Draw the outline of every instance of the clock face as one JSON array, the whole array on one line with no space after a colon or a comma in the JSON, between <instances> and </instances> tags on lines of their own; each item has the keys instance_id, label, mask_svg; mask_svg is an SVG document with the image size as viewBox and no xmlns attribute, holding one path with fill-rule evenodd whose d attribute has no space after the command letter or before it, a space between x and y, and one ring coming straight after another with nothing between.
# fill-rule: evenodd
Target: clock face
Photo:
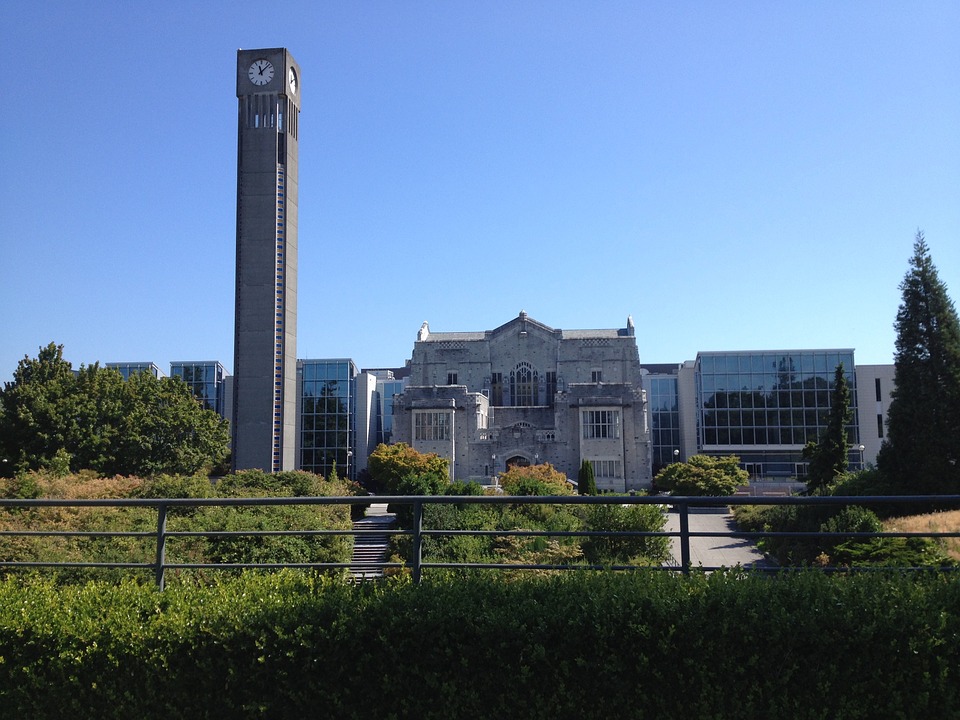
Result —
<instances>
[{"instance_id":1,"label":"clock face","mask_svg":"<svg viewBox=\"0 0 960 720\"><path fill-rule=\"evenodd\" d=\"M274 67L271 62L265 59L257 59L250 67L248 71L248 76L251 82L256 85L261 86L268 84L274 78Z\"/></svg>"},{"instance_id":2,"label":"clock face","mask_svg":"<svg viewBox=\"0 0 960 720\"><path fill-rule=\"evenodd\" d=\"M293 94L296 94L298 85L296 71L291 67L288 74L288 82L290 89Z\"/></svg>"}]
</instances>

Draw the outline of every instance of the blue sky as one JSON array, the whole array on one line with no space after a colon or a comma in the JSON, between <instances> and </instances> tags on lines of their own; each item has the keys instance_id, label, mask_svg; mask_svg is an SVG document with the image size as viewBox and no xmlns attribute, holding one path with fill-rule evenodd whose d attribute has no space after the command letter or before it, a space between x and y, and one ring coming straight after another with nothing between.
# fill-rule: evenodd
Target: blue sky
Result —
<instances>
[{"instance_id":1,"label":"blue sky","mask_svg":"<svg viewBox=\"0 0 960 720\"><path fill-rule=\"evenodd\" d=\"M699 351L853 347L859 364L892 362L898 293L918 227L925 231L938 271L956 300L960 284L960 2L177 2L47 2L2 4L0 26L5 68L0 119L0 304L0 379L9 379L20 358L55 340L74 364L114 361L219 359L232 369L236 164L236 48L287 46L303 68L300 130L299 357L351 357L362 367L402 365L424 320L437 332L499 327L522 311L554 328L619 328L633 315L642 362L681 362Z\"/></svg>"}]
</instances>

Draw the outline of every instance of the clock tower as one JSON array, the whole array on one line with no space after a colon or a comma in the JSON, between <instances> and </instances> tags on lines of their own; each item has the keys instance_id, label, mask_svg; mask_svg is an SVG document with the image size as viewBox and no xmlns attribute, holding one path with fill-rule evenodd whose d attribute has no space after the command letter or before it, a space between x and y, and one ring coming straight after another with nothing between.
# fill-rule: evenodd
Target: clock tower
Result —
<instances>
[{"instance_id":1,"label":"clock tower","mask_svg":"<svg viewBox=\"0 0 960 720\"><path fill-rule=\"evenodd\" d=\"M237 51L238 136L234 380L232 427L234 470L257 468L270 472L295 469L298 180L298 118L300 107L300 67L285 48Z\"/></svg>"}]
</instances>

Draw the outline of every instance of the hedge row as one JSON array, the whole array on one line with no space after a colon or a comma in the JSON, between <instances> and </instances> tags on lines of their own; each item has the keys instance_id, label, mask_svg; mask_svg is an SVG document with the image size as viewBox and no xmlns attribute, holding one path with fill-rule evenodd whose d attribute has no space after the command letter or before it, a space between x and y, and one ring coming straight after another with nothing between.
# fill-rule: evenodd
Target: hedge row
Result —
<instances>
[{"instance_id":1,"label":"hedge row","mask_svg":"<svg viewBox=\"0 0 960 720\"><path fill-rule=\"evenodd\" d=\"M960 582L943 575L904 576L885 574L830 576L809 572L768 578L735 572L684 577L666 573L573 573L521 577L433 578L417 586L404 580L353 585L332 578L287 572L270 575L249 574L208 586L176 586L163 592L133 583L59 586L41 580L0 582L0 706L4 717L43 718L558 718L928 718L960 718Z\"/></svg>"}]
</instances>

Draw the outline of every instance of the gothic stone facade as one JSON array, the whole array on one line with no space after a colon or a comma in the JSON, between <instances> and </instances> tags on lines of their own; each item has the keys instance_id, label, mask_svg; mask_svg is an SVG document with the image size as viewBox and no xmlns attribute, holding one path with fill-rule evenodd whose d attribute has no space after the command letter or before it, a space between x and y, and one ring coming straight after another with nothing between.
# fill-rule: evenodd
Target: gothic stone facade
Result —
<instances>
[{"instance_id":1,"label":"gothic stone facade","mask_svg":"<svg viewBox=\"0 0 960 720\"><path fill-rule=\"evenodd\" d=\"M491 331L432 333L425 322L419 331L410 365L410 380L404 392L394 398L394 442L405 442L421 452L432 452L449 459L452 479L485 481L510 466L549 463L574 480L583 459L592 461L599 489L622 492L651 486L650 436L634 326L630 317L625 329L565 331L549 327L521 313L518 317Z\"/></svg>"}]
</instances>

